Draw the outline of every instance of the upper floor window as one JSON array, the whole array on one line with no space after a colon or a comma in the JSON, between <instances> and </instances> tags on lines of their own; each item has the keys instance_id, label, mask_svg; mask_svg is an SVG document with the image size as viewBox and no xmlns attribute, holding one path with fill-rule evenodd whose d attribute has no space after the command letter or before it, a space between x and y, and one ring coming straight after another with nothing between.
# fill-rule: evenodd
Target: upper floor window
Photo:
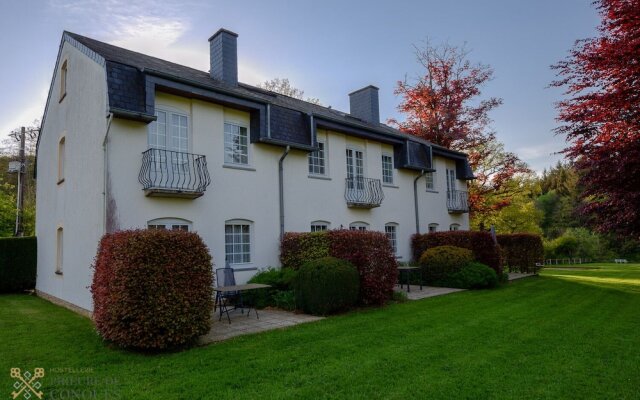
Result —
<instances>
[{"instance_id":1,"label":"upper floor window","mask_svg":"<svg viewBox=\"0 0 640 400\"><path fill-rule=\"evenodd\" d=\"M224 160L225 163L247 165L249 164L248 143L248 131L246 127L231 123L225 122L224 127L224 149L225 153Z\"/></svg>"},{"instance_id":2,"label":"upper floor window","mask_svg":"<svg viewBox=\"0 0 640 400\"><path fill-rule=\"evenodd\" d=\"M63 239L64 233L62 227L58 227L56 233L56 256L55 273L62 276L63 270Z\"/></svg>"},{"instance_id":3,"label":"upper floor window","mask_svg":"<svg viewBox=\"0 0 640 400\"><path fill-rule=\"evenodd\" d=\"M326 221L313 221L312 223L311 221L310 231L313 232L321 232L326 231L329 229L330 223Z\"/></svg>"},{"instance_id":4,"label":"upper floor window","mask_svg":"<svg viewBox=\"0 0 640 400\"><path fill-rule=\"evenodd\" d=\"M397 253L397 224L393 223L389 223L385 225L385 233L390 242L391 245L394 253Z\"/></svg>"},{"instance_id":5,"label":"upper floor window","mask_svg":"<svg viewBox=\"0 0 640 400\"><path fill-rule=\"evenodd\" d=\"M382 171L383 183L388 184L394 184L393 169L393 156L386 154L382 154Z\"/></svg>"},{"instance_id":6,"label":"upper floor window","mask_svg":"<svg viewBox=\"0 0 640 400\"><path fill-rule=\"evenodd\" d=\"M251 263L251 222L247 220L230 220L225 222L225 257L227 262L231 264L236 264Z\"/></svg>"},{"instance_id":7,"label":"upper floor window","mask_svg":"<svg viewBox=\"0 0 640 400\"><path fill-rule=\"evenodd\" d=\"M59 101L62 101L66 95L67 80L68 66L67 68L68 62L68 60L65 60L62 65L60 71L60 94Z\"/></svg>"},{"instance_id":8,"label":"upper floor window","mask_svg":"<svg viewBox=\"0 0 640 400\"><path fill-rule=\"evenodd\" d=\"M435 172L428 172L425 174L426 186L426 190L431 191L435 190Z\"/></svg>"},{"instance_id":9,"label":"upper floor window","mask_svg":"<svg viewBox=\"0 0 640 400\"><path fill-rule=\"evenodd\" d=\"M65 151L66 153L65 146L66 140L64 136L59 140L58 149L58 179L57 184L64 182L65 176L65 156L66 158Z\"/></svg>"},{"instance_id":10,"label":"upper floor window","mask_svg":"<svg viewBox=\"0 0 640 400\"><path fill-rule=\"evenodd\" d=\"M436 223L432 223L428 225L428 232L431 233L437 232L438 228L438 224Z\"/></svg>"},{"instance_id":11,"label":"upper floor window","mask_svg":"<svg viewBox=\"0 0 640 400\"><path fill-rule=\"evenodd\" d=\"M150 220L147 224L148 229L167 230L174 230L191 231L191 222L183 219L173 218L161 218L159 219Z\"/></svg>"},{"instance_id":12,"label":"upper floor window","mask_svg":"<svg viewBox=\"0 0 640 400\"><path fill-rule=\"evenodd\" d=\"M454 223L455 224L451 224L449 230L452 231L458 231L460 228L460 224Z\"/></svg>"},{"instance_id":13,"label":"upper floor window","mask_svg":"<svg viewBox=\"0 0 640 400\"><path fill-rule=\"evenodd\" d=\"M149 148L156 149L167 150L175 152L188 152L188 117L182 113L160 110L156 110L155 115L157 119L149 124L148 141Z\"/></svg>"},{"instance_id":14,"label":"upper floor window","mask_svg":"<svg viewBox=\"0 0 640 400\"><path fill-rule=\"evenodd\" d=\"M325 143L318 141L318 149L308 154L308 162L309 174L314 175L326 175L326 164Z\"/></svg>"},{"instance_id":15,"label":"upper floor window","mask_svg":"<svg viewBox=\"0 0 640 400\"><path fill-rule=\"evenodd\" d=\"M455 191L456 189L456 179L455 170L453 169L446 169L447 186L447 190L448 192Z\"/></svg>"},{"instance_id":16,"label":"upper floor window","mask_svg":"<svg viewBox=\"0 0 640 400\"><path fill-rule=\"evenodd\" d=\"M349 225L349 229L352 230L367 231L370 225L364 222L354 222Z\"/></svg>"}]
</instances>

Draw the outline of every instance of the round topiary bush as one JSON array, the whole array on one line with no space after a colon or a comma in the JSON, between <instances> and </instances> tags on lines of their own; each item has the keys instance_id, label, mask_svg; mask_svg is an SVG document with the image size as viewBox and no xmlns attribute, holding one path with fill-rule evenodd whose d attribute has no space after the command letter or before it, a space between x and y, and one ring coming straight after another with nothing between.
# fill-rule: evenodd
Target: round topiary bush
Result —
<instances>
[{"instance_id":1,"label":"round topiary bush","mask_svg":"<svg viewBox=\"0 0 640 400\"><path fill-rule=\"evenodd\" d=\"M213 305L213 279L211 259L208 249L197 234L180 231L154 230L134 230L106 234L101 240L95 262L95 271L91 288L94 306L93 318L98 332L104 339L123 347L154 350L171 348L191 343L210 330L210 321Z\"/></svg>"},{"instance_id":2,"label":"round topiary bush","mask_svg":"<svg viewBox=\"0 0 640 400\"><path fill-rule=\"evenodd\" d=\"M427 283L435 283L442 280L451 274L459 271L466 265L473 260L473 254L471 250L453 246L438 246L426 250L421 256L419 262L422 268L423 277Z\"/></svg>"},{"instance_id":3,"label":"round topiary bush","mask_svg":"<svg viewBox=\"0 0 640 400\"><path fill-rule=\"evenodd\" d=\"M498 277L494 270L484 264L476 262L470 262L460 270L451 274L442 280L441 282L443 286L467 289L480 289L497 287L498 281Z\"/></svg>"},{"instance_id":4,"label":"round topiary bush","mask_svg":"<svg viewBox=\"0 0 640 400\"><path fill-rule=\"evenodd\" d=\"M360 279L358 271L350 262L332 257L325 257L304 263L299 270L295 280L295 289L297 305L305 312L316 315L326 315L338 311L344 310L354 305L358 299L360 284Z\"/></svg>"}]
</instances>

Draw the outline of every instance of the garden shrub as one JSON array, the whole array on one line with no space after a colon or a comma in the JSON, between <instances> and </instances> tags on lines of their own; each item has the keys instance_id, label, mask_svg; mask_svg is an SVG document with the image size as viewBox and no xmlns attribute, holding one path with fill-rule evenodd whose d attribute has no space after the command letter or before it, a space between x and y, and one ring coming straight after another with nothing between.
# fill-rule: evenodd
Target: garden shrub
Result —
<instances>
[{"instance_id":1,"label":"garden shrub","mask_svg":"<svg viewBox=\"0 0 640 400\"><path fill-rule=\"evenodd\" d=\"M210 321L213 305L213 279L211 259L208 249L197 234L188 232L163 230L132 230L106 234L101 240L94 266L95 270L91 291L93 296L94 310L93 316L98 333L105 339L123 347L158 350L176 347L191 343L210 330Z\"/></svg>"},{"instance_id":2,"label":"garden shrub","mask_svg":"<svg viewBox=\"0 0 640 400\"><path fill-rule=\"evenodd\" d=\"M270 267L254 275L247 283L257 283L270 285L271 287L266 289L243 292L243 299L257 308L263 308L268 306L281 308L287 310L291 310L295 309L295 300L293 290L293 282L298 271L288 268L276 268Z\"/></svg>"},{"instance_id":3,"label":"garden shrub","mask_svg":"<svg viewBox=\"0 0 640 400\"><path fill-rule=\"evenodd\" d=\"M384 233L371 231L338 230L328 231L330 242L330 252L331 256L351 262L358 270L360 277L360 303L367 305L381 305L391 298L398 275L398 264L394 252L388 239Z\"/></svg>"},{"instance_id":4,"label":"garden shrub","mask_svg":"<svg viewBox=\"0 0 640 400\"><path fill-rule=\"evenodd\" d=\"M437 232L425 234L415 234L412 238L412 247L414 260L419 260L423 252L428 249L439 246L454 246L468 249L472 251L476 260L491 267L499 276L502 272L501 252L499 246L495 244L489 232L475 231L450 231L448 232Z\"/></svg>"},{"instance_id":5,"label":"garden shrub","mask_svg":"<svg viewBox=\"0 0 640 400\"><path fill-rule=\"evenodd\" d=\"M504 259L504 264L509 267L509 270L513 272L537 273L541 267L535 265L538 263L543 263L544 257L544 251L542 239L540 235L523 233L517 234L503 234L497 235L497 239L502 251Z\"/></svg>"},{"instance_id":6,"label":"garden shrub","mask_svg":"<svg viewBox=\"0 0 640 400\"><path fill-rule=\"evenodd\" d=\"M20 292L34 288L36 281L37 259L37 242L36 237L18 237L14 238L0 238L0 293L11 293Z\"/></svg>"},{"instance_id":7,"label":"garden shrub","mask_svg":"<svg viewBox=\"0 0 640 400\"><path fill-rule=\"evenodd\" d=\"M368 305L381 305L391 298L394 286L397 281L397 262L394 252L386 235L380 232L344 230L334 230L326 232L310 233L286 233L281 244L281 261L284 268L297 268L305 262L329 255L333 257L350 261L358 270L360 277L360 303Z\"/></svg>"},{"instance_id":8,"label":"garden shrub","mask_svg":"<svg viewBox=\"0 0 640 400\"><path fill-rule=\"evenodd\" d=\"M477 262L470 262L464 266L458 271L452 273L439 282L440 286L467 289L480 289L497 287L498 282L498 278L494 270L484 264Z\"/></svg>"},{"instance_id":9,"label":"garden shrub","mask_svg":"<svg viewBox=\"0 0 640 400\"><path fill-rule=\"evenodd\" d=\"M280 260L283 268L298 269L301 265L307 261L328 256L329 256L329 236L327 232L302 233L286 232L281 242L281 247Z\"/></svg>"},{"instance_id":10,"label":"garden shrub","mask_svg":"<svg viewBox=\"0 0 640 400\"><path fill-rule=\"evenodd\" d=\"M360 280L358 272L354 265L347 261L331 257L325 257L306 262L300 268L295 280L295 292L298 305L304 312L316 315L325 315L344 310L357 303Z\"/></svg>"},{"instance_id":11,"label":"garden shrub","mask_svg":"<svg viewBox=\"0 0 640 400\"><path fill-rule=\"evenodd\" d=\"M473 254L470 250L453 246L438 246L426 250L421 256L419 261L422 268L423 278L428 284L437 283L445 279L452 274L457 272L473 260Z\"/></svg>"}]
</instances>

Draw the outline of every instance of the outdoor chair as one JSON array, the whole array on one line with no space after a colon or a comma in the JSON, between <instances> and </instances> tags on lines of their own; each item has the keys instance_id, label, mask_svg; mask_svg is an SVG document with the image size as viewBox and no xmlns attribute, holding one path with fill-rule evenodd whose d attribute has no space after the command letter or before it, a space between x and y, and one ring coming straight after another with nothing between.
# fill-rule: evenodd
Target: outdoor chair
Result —
<instances>
[{"instance_id":1,"label":"outdoor chair","mask_svg":"<svg viewBox=\"0 0 640 400\"><path fill-rule=\"evenodd\" d=\"M244 314L244 305L241 291L217 291L214 306L214 313L217 306L220 310L219 322L221 319L223 314L226 312L229 323L231 323L229 313L231 311L240 308L242 313ZM220 268L216 269L216 281L218 287L235 286L236 282L234 273L234 269L230 267L228 261L225 268ZM233 308L228 307L229 302L233 303Z\"/></svg>"}]
</instances>

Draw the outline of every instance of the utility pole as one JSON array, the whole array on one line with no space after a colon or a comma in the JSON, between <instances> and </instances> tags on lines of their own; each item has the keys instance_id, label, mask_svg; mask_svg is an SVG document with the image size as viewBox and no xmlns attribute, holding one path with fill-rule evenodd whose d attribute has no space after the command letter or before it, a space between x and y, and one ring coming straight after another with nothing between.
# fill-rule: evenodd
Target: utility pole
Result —
<instances>
[{"instance_id":1,"label":"utility pole","mask_svg":"<svg viewBox=\"0 0 640 400\"><path fill-rule=\"evenodd\" d=\"M19 161L10 163L9 172L11 173L18 172L17 197L17 208L14 236L20 237L24 235L24 194L26 190L26 169L26 139L27 133L31 139L39 132L39 129L33 129L27 130L22 126L19 132L13 132L9 135L20 143L19 152ZM11 164L19 164L16 166Z\"/></svg>"},{"instance_id":2,"label":"utility pole","mask_svg":"<svg viewBox=\"0 0 640 400\"><path fill-rule=\"evenodd\" d=\"M16 224L14 236L20 237L24 236L23 216L24 208L24 199L26 166L25 146L26 142L26 132L25 127L21 127L20 136L20 143L19 156L20 168L18 172L18 184L17 207Z\"/></svg>"}]
</instances>

